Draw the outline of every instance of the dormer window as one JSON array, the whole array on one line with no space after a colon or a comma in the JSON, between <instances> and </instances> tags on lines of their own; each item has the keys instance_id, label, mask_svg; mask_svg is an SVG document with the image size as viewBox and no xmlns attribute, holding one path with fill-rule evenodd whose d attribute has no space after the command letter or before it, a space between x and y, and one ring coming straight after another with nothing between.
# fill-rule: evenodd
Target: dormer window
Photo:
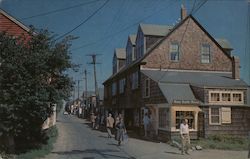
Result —
<instances>
[{"instance_id":1,"label":"dormer window","mask_svg":"<svg viewBox=\"0 0 250 159\"><path fill-rule=\"evenodd\" d=\"M170 48L170 60L176 62L180 61L179 60L179 50L180 52L179 44L177 43L171 43Z\"/></svg>"}]
</instances>

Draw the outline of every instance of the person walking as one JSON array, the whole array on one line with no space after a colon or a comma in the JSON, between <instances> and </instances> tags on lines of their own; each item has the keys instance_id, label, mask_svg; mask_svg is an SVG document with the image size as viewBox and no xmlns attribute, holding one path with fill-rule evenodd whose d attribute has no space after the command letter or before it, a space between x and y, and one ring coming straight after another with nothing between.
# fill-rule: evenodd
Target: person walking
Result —
<instances>
[{"instance_id":1,"label":"person walking","mask_svg":"<svg viewBox=\"0 0 250 159\"><path fill-rule=\"evenodd\" d=\"M122 141L123 141L124 137L124 133L126 133L125 125L123 119L124 118L119 118L119 121L117 121L116 127L115 127L117 131L116 132L116 138L115 138L118 142L118 146L120 146Z\"/></svg>"},{"instance_id":2,"label":"person walking","mask_svg":"<svg viewBox=\"0 0 250 159\"><path fill-rule=\"evenodd\" d=\"M96 116L95 117L94 113L91 113L90 119L92 124L92 126L93 130L95 128L95 124Z\"/></svg>"},{"instance_id":3,"label":"person walking","mask_svg":"<svg viewBox=\"0 0 250 159\"><path fill-rule=\"evenodd\" d=\"M148 128L149 128L150 119L147 112L146 114L145 112L143 120L144 128L144 137L147 137Z\"/></svg>"},{"instance_id":4,"label":"person walking","mask_svg":"<svg viewBox=\"0 0 250 159\"><path fill-rule=\"evenodd\" d=\"M106 126L108 134L108 138L112 138L112 134L111 131L113 128L114 122L114 118L113 118L111 113L109 113L108 117L106 119Z\"/></svg>"},{"instance_id":5,"label":"person walking","mask_svg":"<svg viewBox=\"0 0 250 159\"><path fill-rule=\"evenodd\" d=\"M188 124L188 120L186 119L184 119L182 123L180 125L180 133L182 144L182 155L184 155L184 151L186 154L189 154L188 151L190 143L189 128Z\"/></svg>"}]
</instances>

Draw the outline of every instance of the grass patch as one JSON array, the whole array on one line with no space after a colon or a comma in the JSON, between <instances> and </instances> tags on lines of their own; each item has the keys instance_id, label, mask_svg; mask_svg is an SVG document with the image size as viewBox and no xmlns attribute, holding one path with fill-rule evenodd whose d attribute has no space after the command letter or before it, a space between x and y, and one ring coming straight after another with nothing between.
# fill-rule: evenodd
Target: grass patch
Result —
<instances>
[{"instance_id":1,"label":"grass patch","mask_svg":"<svg viewBox=\"0 0 250 159\"><path fill-rule=\"evenodd\" d=\"M237 137L228 135L212 135L205 139L193 140L191 141L191 145L194 146L199 145L206 149L213 149L230 150L248 150L249 140L246 138Z\"/></svg>"},{"instance_id":2,"label":"grass patch","mask_svg":"<svg viewBox=\"0 0 250 159\"><path fill-rule=\"evenodd\" d=\"M29 159L40 158L45 156L50 153L53 148L53 144L56 140L58 136L58 131L56 127L57 126L55 126L51 127L51 128L47 130L47 134L48 138L47 144L43 144L39 149L32 149L28 152L21 154L17 155L16 158L17 159Z\"/></svg>"}]
</instances>

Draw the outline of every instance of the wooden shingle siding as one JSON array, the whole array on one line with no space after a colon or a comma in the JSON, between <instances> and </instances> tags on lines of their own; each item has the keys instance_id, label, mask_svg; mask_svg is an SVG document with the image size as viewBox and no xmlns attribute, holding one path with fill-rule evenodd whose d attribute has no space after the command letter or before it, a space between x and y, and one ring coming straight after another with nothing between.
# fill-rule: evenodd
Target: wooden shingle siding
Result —
<instances>
[{"instance_id":1,"label":"wooden shingle siding","mask_svg":"<svg viewBox=\"0 0 250 159\"><path fill-rule=\"evenodd\" d=\"M147 68L178 69L189 70L215 71L232 71L232 61L207 35L204 31L200 29L198 25L194 22L192 18L190 18L183 23L180 27L176 29L149 54L144 60L147 64L142 67ZM180 42L180 58L179 62L171 62L170 59L169 50L171 42ZM201 47L202 43L210 45L211 53L211 63L207 64L201 64Z\"/></svg>"},{"instance_id":2,"label":"wooden shingle siding","mask_svg":"<svg viewBox=\"0 0 250 159\"><path fill-rule=\"evenodd\" d=\"M196 98L201 101L204 102L205 99L204 94L204 88L197 87L195 86L191 86L193 92Z\"/></svg>"},{"instance_id":3,"label":"wooden shingle siding","mask_svg":"<svg viewBox=\"0 0 250 159\"><path fill-rule=\"evenodd\" d=\"M230 135L243 136L241 137L247 136L249 131L250 131L250 115L249 117L250 112L249 108L243 107L231 107L231 119L232 123L230 124L213 125L209 125L209 108L207 107L203 107L205 108L202 108L206 115L205 116L205 136L223 134Z\"/></svg>"},{"instance_id":4,"label":"wooden shingle siding","mask_svg":"<svg viewBox=\"0 0 250 159\"><path fill-rule=\"evenodd\" d=\"M154 36L146 36L146 50L147 50L153 46L153 44L154 44L159 40L163 38L164 37Z\"/></svg>"},{"instance_id":5,"label":"wooden shingle siding","mask_svg":"<svg viewBox=\"0 0 250 159\"><path fill-rule=\"evenodd\" d=\"M158 85L158 83L152 80L150 80L150 96L147 98L143 98L144 104L154 104L167 103L166 99L162 93ZM144 95L145 86L145 81L148 77L143 74L141 74L141 82L142 98Z\"/></svg>"}]
</instances>

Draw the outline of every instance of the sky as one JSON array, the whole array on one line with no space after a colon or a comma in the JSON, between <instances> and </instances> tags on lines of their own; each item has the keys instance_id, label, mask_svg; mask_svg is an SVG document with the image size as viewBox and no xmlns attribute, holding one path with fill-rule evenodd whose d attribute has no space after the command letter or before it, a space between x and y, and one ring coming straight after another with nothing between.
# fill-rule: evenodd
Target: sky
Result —
<instances>
[{"instance_id":1,"label":"sky","mask_svg":"<svg viewBox=\"0 0 250 159\"><path fill-rule=\"evenodd\" d=\"M93 61L91 57L86 55L93 54L99 54L97 57L97 79L99 87L103 87L102 83L112 74L112 59L115 48L125 48L128 36L136 33L139 23L156 24L175 25L180 17L180 8L183 3L187 9L189 14L194 7L197 11L192 13L201 25L215 38L226 38L230 42L234 49L232 53L236 56L239 56L241 61L241 78L250 85L250 45L249 20L250 16L248 11L250 2L247 0L159 0L69 0L0 0L0 8L4 10L27 26L32 25L40 29L47 29L59 37L79 25L71 34L80 38L74 40L71 47L72 59L73 63L80 64L79 72L68 71L67 73L75 80L81 80L79 88L80 93L85 90L83 76L84 78L83 70L87 68L88 76L88 90L94 90L93 65L87 64ZM199 9L199 5L206 1Z\"/></svg>"}]
</instances>

